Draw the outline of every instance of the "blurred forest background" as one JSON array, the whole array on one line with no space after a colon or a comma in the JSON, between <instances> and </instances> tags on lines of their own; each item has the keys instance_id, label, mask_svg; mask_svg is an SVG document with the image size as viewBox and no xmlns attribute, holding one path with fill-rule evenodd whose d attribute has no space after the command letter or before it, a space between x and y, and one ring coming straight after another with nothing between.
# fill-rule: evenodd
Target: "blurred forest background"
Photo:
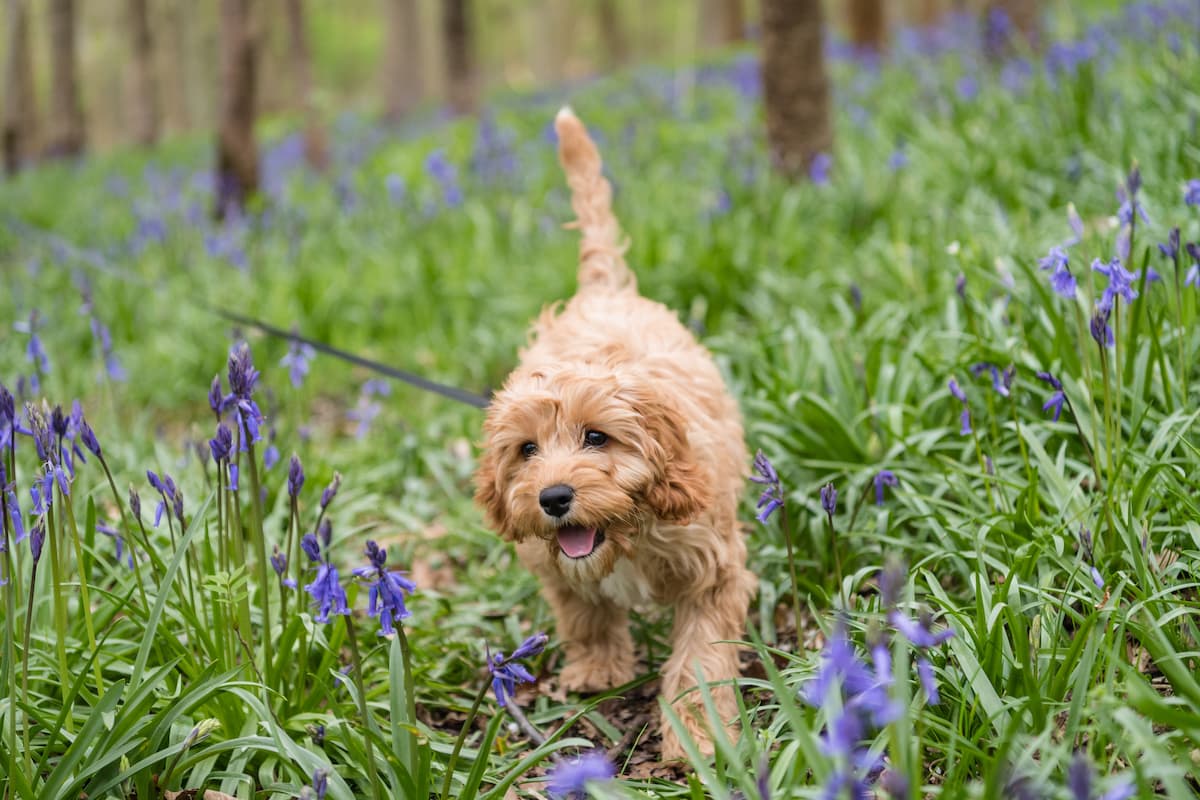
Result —
<instances>
[{"instance_id":1,"label":"blurred forest background","mask_svg":"<svg viewBox=\"0 0 1200 800\"><path fill-rule=\"evenodd\" d=\"M4 0L0 66L5 74L5 140L9 169L42 157L155 143L160 137L214 130L218 123L223 79L222 40L230 15L245 14L251 62L257 76L252 105L258 118L294 122L307 112L312 120L327 120L349 111L397 119L415 114L473 110L484 96L563 84L633 65L691 66L705 53L758 40L764 6L823 6L824 25L851 42L885 47L889 28L931 24L948 12L986 14L990 7L1003 7L1018 21L1062 0L793 0L781 3L750 0L93 0ZM1087 7L1120 6L1119 0L1089 0Z\"/></svg>"}]
</instances>

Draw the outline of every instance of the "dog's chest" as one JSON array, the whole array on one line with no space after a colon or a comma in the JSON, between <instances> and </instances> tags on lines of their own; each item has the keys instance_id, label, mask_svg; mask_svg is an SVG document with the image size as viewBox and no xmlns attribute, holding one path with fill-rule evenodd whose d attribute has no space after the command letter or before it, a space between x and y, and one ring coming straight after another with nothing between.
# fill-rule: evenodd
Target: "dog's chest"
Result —
<instances>
[{"instance_id":1,"label":"dog's chest","mask_svg":"<svg viewBox=\"0 0 1200 800\"><path fill-rule=\"evenodd\" d=\"M620 557L611 573L601 580L599 593L623 608L639 608L654 604L654 599L651 584L631 560Z\"/></svg>"}]
</instances>

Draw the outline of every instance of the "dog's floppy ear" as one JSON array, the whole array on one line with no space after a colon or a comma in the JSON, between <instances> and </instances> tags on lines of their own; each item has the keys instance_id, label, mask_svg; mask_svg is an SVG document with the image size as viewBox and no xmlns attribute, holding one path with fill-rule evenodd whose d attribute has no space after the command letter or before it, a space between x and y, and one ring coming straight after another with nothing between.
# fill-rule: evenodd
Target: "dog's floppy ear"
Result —
<instances>
[{"instance_id":1,"label":"dog's floppy ear","mask_svg":"<svg viewBox=\"0 0 1200 800\"><path fill-rule=\"evenodd\" d=\"M681 524L688 523L711 503L712 497L708 475L698 462L689 441L682 413L656 389L644 389L636 392L635 409L641 416L648 439L645 450L648 458L656 468L656 478L646 491L646 502L660 519Z\"/></svg>"},{"instance_id":2,"label":"dog's floppy ear","mask_svg":"<svg viewBox=\"0 0 1200 800\"><path fill-rule=\"evenodd\" d=\"M511 534L510 513L503 493L499 485L501 477L497 464L497 457L491 448L486 448L481 455L475 476L476 489L474 498L476 503L483 509L487 523L501 537L509 539L513 538Z\"/></svg>"}]
</instances>

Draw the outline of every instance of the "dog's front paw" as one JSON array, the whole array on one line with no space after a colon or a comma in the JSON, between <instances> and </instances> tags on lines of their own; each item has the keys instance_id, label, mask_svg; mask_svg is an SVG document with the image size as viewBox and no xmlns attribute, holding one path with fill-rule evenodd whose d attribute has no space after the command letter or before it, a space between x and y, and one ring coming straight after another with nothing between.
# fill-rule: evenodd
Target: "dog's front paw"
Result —
<instances>
[{"instance_id":1,"label":"dog's front paw","mask_svg":"<svg viewBox=\"0 0 1200 800\"><path fill-rule=\"evenodd\" d=\"M619 659L608 659L591 658L574 660L563 669L560 678L560 685L569 691L582 692L597 692L607 690L628 683L635 677L632 664L623 662Z\"/></svg>"}]
</instances>

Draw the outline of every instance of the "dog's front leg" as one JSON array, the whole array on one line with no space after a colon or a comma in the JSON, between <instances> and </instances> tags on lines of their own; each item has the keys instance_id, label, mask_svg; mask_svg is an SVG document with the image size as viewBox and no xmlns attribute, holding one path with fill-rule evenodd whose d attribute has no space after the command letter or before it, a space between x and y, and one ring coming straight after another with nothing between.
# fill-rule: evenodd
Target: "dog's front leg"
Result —
<instances>
[{"instance_id":1,"label":"dog's front leg","mask_svg":"<svg viewBox=\"0 0 1200 800\"><path fill-rule=\"evenodd\" d=\"M634 678L634 662L633 643L629 630L626 610L606 599L587 597L577 592L560 580L545 581L545 595L556 617L557 632L565 645L567 664L561 674L561 685L567 690L585 692L603 691L628 682Z\"/></svg>"},{"instance_id":2,"label":"dog's front leg","mask_svg":"<svg viewBox=\"0 0 1200 800\"><path fill-rule=\"evenodd\" d=\"M711 755L713 751L712 739L706 722L702 695L697 691L688 691L697 687L696 670L700 670L709 686L716 708L728 737L735 741L737 736L737 710L734 681L740 675L737 645L728 643L742 638L750 595L742 588L746 581L732 579L678 600L671 640L674 651L662 669L662 697L668 701L703 755ZM662 757L664 761L684 759L685 754L675 730L665 716L662 721Z\"/></svg>"}]
</instances>

